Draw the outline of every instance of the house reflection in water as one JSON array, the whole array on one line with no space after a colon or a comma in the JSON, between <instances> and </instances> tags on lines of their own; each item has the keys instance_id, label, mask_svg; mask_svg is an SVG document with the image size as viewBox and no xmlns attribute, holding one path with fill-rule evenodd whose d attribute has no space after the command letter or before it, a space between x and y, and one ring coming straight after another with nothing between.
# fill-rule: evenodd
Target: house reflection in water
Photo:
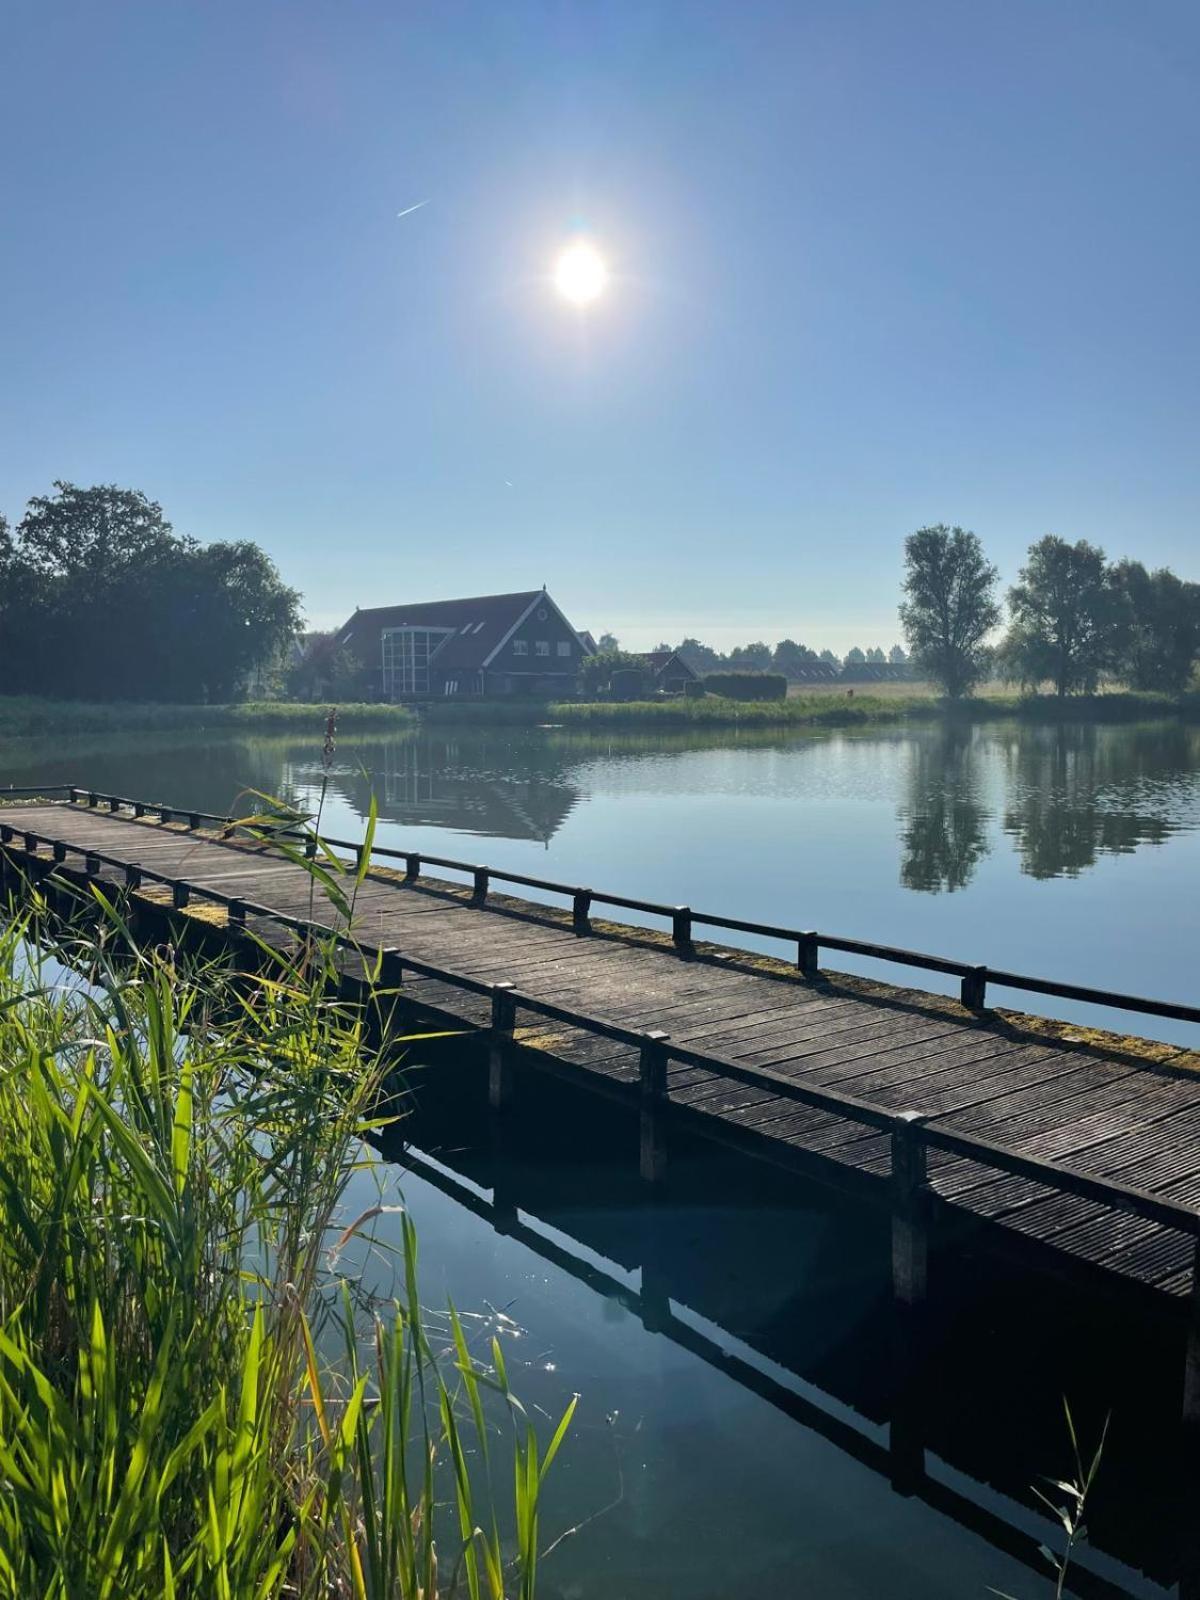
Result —
<instances>
[{"instance_id":1,"label":"house reflection in water","mask_svg":"<svg viewBox=\"0 0 1200 1600\"><path fill-rule=\"evenodd\" d=\"M339 772L332 782L361 817L368 813L373 788L381 820L412 827L425 825L486 837L540 842L546 847L578 803L581 791L569 780L566 765L543 746L532 761L529 749L522 750L520 765L514 768L504 758L511 753L499 742L491 753L477 738L469 740L470 758L464 761L459 739L424 735L388 742L380 750L371 772ZM485 758L493 752L496 763Z\"/></svg>"}]
</instances>

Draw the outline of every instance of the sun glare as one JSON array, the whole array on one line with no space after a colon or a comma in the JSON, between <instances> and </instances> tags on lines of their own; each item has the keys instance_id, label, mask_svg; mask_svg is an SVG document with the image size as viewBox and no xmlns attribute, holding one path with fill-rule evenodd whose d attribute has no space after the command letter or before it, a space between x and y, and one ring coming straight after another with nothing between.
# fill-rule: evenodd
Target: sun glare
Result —
<instances>
[{"instance_id":1,"label":"sun glare","mask_svg":"<svg viewBox=\"0 0 1200 1600\"><path fill-rule=\"evenodd\" d=\"M554 283L559 293L571 303L582 306L595 301L604 291L608 278L607 268L602 258L592 246L583 242L578 242L565 249L559 257L554 272Z\"/></svg>"}]
</instances>

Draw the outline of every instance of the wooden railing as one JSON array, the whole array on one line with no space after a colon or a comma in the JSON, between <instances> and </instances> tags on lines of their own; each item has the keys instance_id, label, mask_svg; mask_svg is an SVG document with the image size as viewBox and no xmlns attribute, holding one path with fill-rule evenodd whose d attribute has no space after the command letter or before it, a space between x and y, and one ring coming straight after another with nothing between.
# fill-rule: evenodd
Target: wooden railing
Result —
<instances>
[{"instance_id":1,"label":"wooden railing","mask_svg":"<svg viewBox=\"0 0 1200 1600\"><path fill-rule=\"evenodd\" d=\"M591 914L596 905L631 911L668 921L675 950L685 957L694 954L694 930L706 927L794 945L795 965L801 976L819 977L821 952L831 951L959 978L961 1003L970 1010L986 1010L988 988L995 987L1200 1025L1200 1006L1135 995L1108 989L1044 978L899 947L812 930L802 930L695 910L687 905L674 906L454 859L372 844L371 857L404 862L406 880L415 882L426 867L463 874L470 878L473 904L485 907L493 884L515 885L570 900L573 930L582 937L591 931ZM138 817L153 815L164 821L182 821L195 830L207 821L223 828L246 826L244 819L143 801L68 785L1 791L0 796L63 793L71 803L116 812L125 808ZM364 843L322 836L323 845L349 851L359 860ZM305 839L311 855L319 848L312 833L294 826L279 829L282 836Z\"/></svg>"}]
</instances>

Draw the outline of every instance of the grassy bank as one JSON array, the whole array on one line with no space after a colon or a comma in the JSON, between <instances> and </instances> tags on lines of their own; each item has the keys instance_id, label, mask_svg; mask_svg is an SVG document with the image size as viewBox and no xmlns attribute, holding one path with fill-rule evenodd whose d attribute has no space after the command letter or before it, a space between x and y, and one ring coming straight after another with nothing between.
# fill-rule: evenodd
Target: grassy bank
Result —
<instances>
[{"instance_id":1,"label":"grassy bank","mask_svg":"<svg viewBox=\"0 0 1200 1600\"><path fill-rule=\"evenodd\" d=\"M546 704L523 702L440 702L421 708L422 720L434 725L527 726L550 724L569 729L677 729L842 727L920 719L951 718L974 721L1002 718L1112 722L1175 716L1200 719L1200 693L1177 698L1131 691L1065 698L996 693L953 703L927 694L846 693L792 694L785 701L745 702L716 697L640 702L566 702Z\"/></svg>"},{"instance_id":2,"label":"grassy bank","mask_svg":"<svg viewBox=\"0 0 1200 1600\"><path fill-rule=\"evenodd\" d=\"M541 1487L567 1418L544 1454L509 1388L498 1346L484 1362L471 1352L454 1312L432 1333L417 1299L415 1237L403 1218L400 1302L381 1315L342 1262L381 1209L339 1215L350 1174L363 1160L382 1070L357 1013L333 1004L320 980L321 952L235 984L222 968L125 950L115 911L65 955L69 968L88 972L86 988L41 961L50 931L11 908L0 926L0 1600L84 1596L92 1600L292 1600L431 1600L451 1592L529 1600L535 1588ZM516 1487L507 1518L492 1511Z\"/></svg>"},{"instance_id":3,"label":"grassy bank","mask_svg":"<svg viewBox=\"0 0 1200 1600\"><path fill-rule=\"evenodd\" d=\"M151 702L72 702L30 697L0 697L0 735L35 736L42 734L108 731L203 731L229 729L253 732L289 732L322 734L330 706L268 701L215 706L174 705ZM338 705L338 730L403 728L414 724L413 713L404 706L365 703Z\"/></svg>"}]
</instances>

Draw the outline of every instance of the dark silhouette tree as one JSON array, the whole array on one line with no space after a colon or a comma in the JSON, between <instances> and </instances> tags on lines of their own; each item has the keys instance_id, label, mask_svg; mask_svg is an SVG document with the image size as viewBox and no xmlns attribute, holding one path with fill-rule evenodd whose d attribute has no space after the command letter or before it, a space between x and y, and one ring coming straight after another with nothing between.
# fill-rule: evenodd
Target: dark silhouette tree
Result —
<instances>
[{"instance_id":1,"label":"dark silhouette tree","mask_svg":"<svg viewBox=\"0 0 1200 1600\"><path fill-rule=\"evenodd\" d=\"M1102 675L1118 665L1128 632L1128 613L1125 595L1105 559L1105 551L1082 540L1072 544L1050 534L1030 547L1027 561L1009 595L1011 626L1001 653L1006 674L1029 688L1049 680L1058 696L1095 690Z\"/></svg>"},{"instance_id":2,"label":"dark silhouette tree","mask_svg":"<svg viewBox=\"0 0 1200 1600\"><path fill-rule=\"evenodd\" d=\"M900 616L914 664L952 698L964 696L986 674L991 660L987 640L1001 619L995 596L998 572L985 558L979 538L971 531L939 524L919 529L905 540L904 599L900 607Z\"/></svg>"},{"instance_id":3,"label":"dark silhouette tree","mask_svg":"<svg viewBox=\"0 0 1200 1600\"><path fill-rule=\"evenodd\" d=\"M1126 630L1121 651L1120 668L1122 677L1134 688L1176 694L1186 689L1200 655L1200 585L1183 581L1167 568L1150 572L1139 562L1126 560L1113 569L1113 580L1124 598Z\"/></svg>"}]
</instances>

